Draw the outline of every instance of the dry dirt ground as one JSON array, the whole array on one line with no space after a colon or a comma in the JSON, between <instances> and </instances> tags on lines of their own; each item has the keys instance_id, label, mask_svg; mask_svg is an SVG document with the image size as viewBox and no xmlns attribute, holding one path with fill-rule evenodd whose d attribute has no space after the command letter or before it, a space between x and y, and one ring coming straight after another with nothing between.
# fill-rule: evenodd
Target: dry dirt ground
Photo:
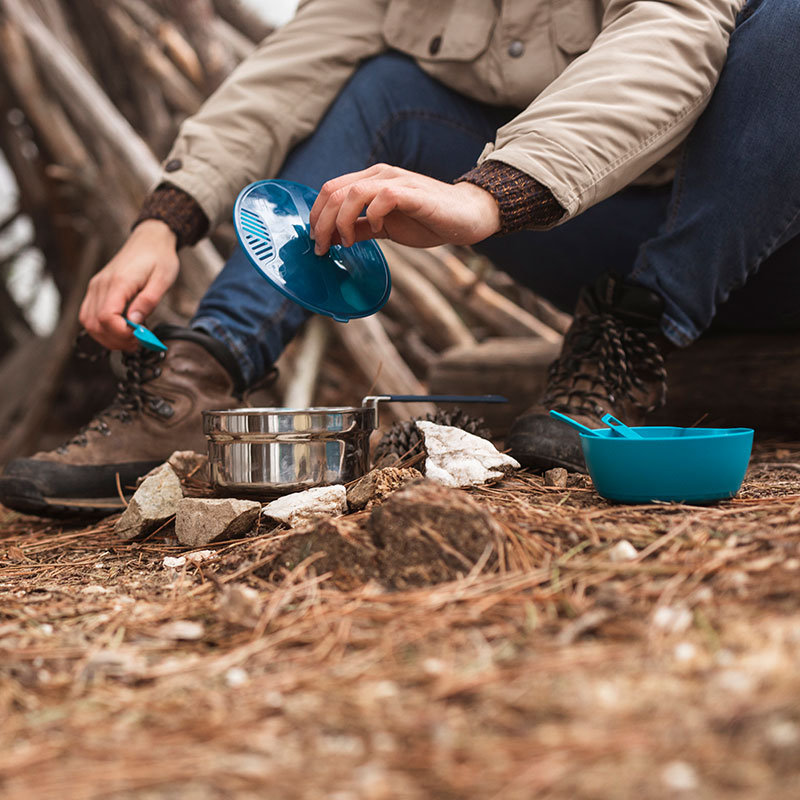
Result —
<instances>
[{"instance_id":1,"label":"dry dirt ground","mask_svg":"<svg viewBox=\"0 0 800 800\"><path fill-rule=\"evenodd\" d=\"M119 543L111 519L80 530L0 511L0 795L6 800L106 798L296 798L348 800L440 798L613 800L617 798L799 798L800 789L800 446L760 446L737 499L709 507L610 505L581 476L571 476L568 489L546 488L539 477L522 472L494 486L465 491L413 485L375 508L304 529L257 529L246 539L211 545L212 557L167 568L164 558L185 555L168 527L141 542ZM630 560L614 560L612 549L623 538L638 551Z\"/></svg>"}]
</instances>

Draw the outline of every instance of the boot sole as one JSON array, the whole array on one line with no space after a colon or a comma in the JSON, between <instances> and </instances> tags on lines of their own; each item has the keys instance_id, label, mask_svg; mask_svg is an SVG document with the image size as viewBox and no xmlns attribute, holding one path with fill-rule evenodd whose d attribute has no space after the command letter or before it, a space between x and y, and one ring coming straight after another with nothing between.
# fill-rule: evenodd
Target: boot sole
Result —
<instances>
[{"instance_id":1,"label":"boot sole","mask_svg":"<svg viewBox=\"0 0 800 800\"><path fill-rule=\"evenodd\" d=\"M561 423L551 419L537 416L534 420L522 418L516 422L506 442L506 446L509 450L509 454L524 466L536 470L545 470L555 468L564 468L572 472L587 473L578 434L568 429Z\"/></svg>"},{"instance_id":2,"label":"boot sole","mask_svg":"<svg viewBox=\"0 0 800 800\"><path fill-rule=\"evenodd\" d=\"M123 511L126 507L120 496L101 498L71 498L45 497L34 483L20 478L4 478L0 483L0 503L12 510L31 515L64 520L96 519Z\"/></svg>"}]
</instances>

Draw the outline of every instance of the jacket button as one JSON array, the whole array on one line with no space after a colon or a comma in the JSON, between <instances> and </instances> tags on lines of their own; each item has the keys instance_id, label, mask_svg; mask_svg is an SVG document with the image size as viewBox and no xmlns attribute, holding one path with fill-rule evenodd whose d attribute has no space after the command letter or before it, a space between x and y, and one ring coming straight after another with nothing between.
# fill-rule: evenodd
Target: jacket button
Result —
<instances>
[{"instance_id":1,"label":"jacket button","mask_svg":"<svg viewBox=\"0 0 800 800\"><path fill-rule=\"evenodd\" d=\"M437 35L430 41L429 48L429 52L432 56L437 54L441 48L442 38L441 36Z\"/></svg>"},{"instance_id":2,"label":"jacket button","mask_svg":"<svg viewBox=\"0 0 800 800\"><path fill-rule=\"evenodd\" d=\"M516 58L520 57L524 53L525 47L523 42L519 40L515 40L508 46L508 53L512 58Z\"/></svg>"},{"instance_id":3,"label":"jacket button","mask_svg":"<svg viewBox=\"0 0 800 800\"><path fill-rule=\"evenodd\" d=\"M164 167L165 171L169 172L173 172L177 171L181 169L183 165L182 161L179 159L172 159Z\"/></svg>"}]
</instances>

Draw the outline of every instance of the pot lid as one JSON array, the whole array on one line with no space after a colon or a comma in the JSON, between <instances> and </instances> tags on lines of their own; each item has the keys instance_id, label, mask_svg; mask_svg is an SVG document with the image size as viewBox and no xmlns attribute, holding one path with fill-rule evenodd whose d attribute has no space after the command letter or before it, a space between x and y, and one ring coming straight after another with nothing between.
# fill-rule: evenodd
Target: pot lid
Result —
<instances>
[{"instance_id":1,"label":"pot lid","mask_svg":"<svg viewBox=\"0 0 800 800\"><path fill-rule=\"evenodd\" d=\"M375 241L358 242L347 248L335 244L325 256L316 256L309 232L309 213L318 193L305 185L283 180L265 180L251 184L240 193L234 208L234 223L239 241L254 268L279 291L303 307L341 322L374 314L387 302L391 289L391 282L386 260Z\"/></svg>"}]
</instances>

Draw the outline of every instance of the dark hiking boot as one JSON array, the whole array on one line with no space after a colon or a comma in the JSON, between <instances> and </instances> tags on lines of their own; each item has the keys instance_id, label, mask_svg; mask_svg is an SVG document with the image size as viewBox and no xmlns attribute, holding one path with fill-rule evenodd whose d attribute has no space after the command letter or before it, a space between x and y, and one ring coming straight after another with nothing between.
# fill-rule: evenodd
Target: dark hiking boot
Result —
<instances>
[{"instance_id":1,"label":"dark hiking boot","mask_svg":"<svg viewBox=\"0 0 800 800\"><path fill-rule=\"evenodd\" d=\"M120 488L129 492L139 477L162 463L176 450L207 451L202 428L202 410L231 408L242 404L236 395L241 388L231 375L238 375L238 368L227 349L203 331L164 325L157 328L156 333L169 348L165 354L142 349L122 356L127 376L120 382L115 400L69 441L55 450L11 461L0 479L0 502L12 509L49 517L87 517L113 513L121 508Z\"/></svg>"},{"instance_id":2,"label":"dark hiking boot","mask_svg":"<svg viewBox=\"0 0 800 800\"><path fill-rule=\"evenodd\" d=\"M543 469L562 467L572 471L586 472L578 432L547 415L550 409L555 409L592 428L608 427L600 419L608 412L629 425L642 425L645 414L663 405L666 394L666 374L663 355L670 347L658 328L664 306L661 297L648 289L623 282L607 274L599 279L594 287L584 287L580 295L573 322L566 335L560 356L549 368L547 384L541 401L514 421L506 444L512 456L526 466Z\"/></svg>"}]
</instances>

